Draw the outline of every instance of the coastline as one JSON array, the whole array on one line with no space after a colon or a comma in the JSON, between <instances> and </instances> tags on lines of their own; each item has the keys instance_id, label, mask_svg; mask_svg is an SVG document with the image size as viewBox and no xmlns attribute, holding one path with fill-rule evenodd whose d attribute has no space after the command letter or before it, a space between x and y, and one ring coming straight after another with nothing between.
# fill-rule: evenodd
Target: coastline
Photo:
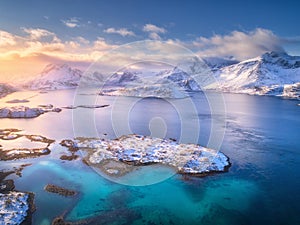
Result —
<instances>
[{"instance_id":1,"label":"coastline","mask_svg":"<svg viewBox=\"0 0 300 225\"><path fill-rule=\"evenodd\" d=\"M19 195L19 194L23 194L27 195L27 199L26 201L28 208L26 211L26 214L23 220L24 221L21 221L20 225L31 225L32 223L32 216L36 209L36 206L34 201L35 197L35 193L31 192L26 192L15 190L14 180L12 179L6 179L6 177L12 174L16 174L21 172L21 170L25 167L20 167L22 168L17 169L14 171L0 171L0 186L5 187L1 189L0 190L0 194L2 194L2 198L4 198L9 195L14 194L12 193ZM15 201L17 199L11 199L11 201ZM1 207L5 207L4 205ZM18 213L18 211L15 212Z\"/></svg>"}]
</instances>

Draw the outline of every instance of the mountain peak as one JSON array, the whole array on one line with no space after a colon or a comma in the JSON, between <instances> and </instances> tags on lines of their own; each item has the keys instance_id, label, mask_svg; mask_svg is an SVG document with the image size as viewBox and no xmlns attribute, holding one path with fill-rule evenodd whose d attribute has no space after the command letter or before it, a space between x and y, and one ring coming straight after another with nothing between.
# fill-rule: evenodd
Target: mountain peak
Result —
<instances>
[{"instance_id":1,"label":"mountain peak","mask_svg":"<svg viewBox=\"0 0 300 225\"><path fill-rule=\"evenodd\" d=\"M52 71L67 70L73 70L69 65L65 64L50 64L46 65L41 73L42 74L47 74Z\"/></svg>"},{"instance_id":2,"label":"mountain peak","mask_svg":"<svg viewBox=\"0 0 300 225\"><path fill-rule=\"evenodd\" d=\"M47 90L59 89L72 88L77 87L82 76L82 71L70 67L69 65L65 64L48 64L43 70L42 72L35 77L32 78L22 86L26 88L33 89L49 89Z\"/></svg>"},{"instance_id":3,"label":"mountain peak","mask_svg":"<svg viewBox=\"0 0 300 225\"><path fill-rule=\"evenodd\" d=\"M293 56L289 55L285 52L277 52L271 51L273 52L268 52L264 53L261 57L262 62L264 63L273 64L279 66L283 68L289 69L298 68L300 67L300 57L298 56Z\"/></svg>"},{"instance_id":4,"label":"mountain peak","mask_svg":"<svg viewBox=\"0 0 300 225\"><path fill-rule=\"evenodd\" d=\"M286 52L282 51L281 52L279 51L269 51L271 52L267 52L261 55L261 58L264 59L270 59L281 58L285 58L290 57Z\"/></svg>"}]
</instances>

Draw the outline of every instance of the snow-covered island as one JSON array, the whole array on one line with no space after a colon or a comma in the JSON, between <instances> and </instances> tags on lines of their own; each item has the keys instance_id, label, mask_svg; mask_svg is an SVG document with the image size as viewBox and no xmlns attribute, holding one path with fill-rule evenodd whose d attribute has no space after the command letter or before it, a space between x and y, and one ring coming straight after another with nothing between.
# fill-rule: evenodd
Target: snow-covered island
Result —
<instances>
[{"instance_id":1,"label":"snow-covered island","mask_svg":"<svg viewBox=\"0 0 300 225\"><path fill-rule=\"evenodd\" d=\"M27 211L29 210L29 206L28 202L29 194L20 192L12 191L4 194L0 193L0 224L10 225L21 224L25 219L27 215Z\"/></svg>"},{"instance_id":2,"label":"snow-covered island","mask_svg":"<svg viewBox=\"0 0 300 225\"><path fill-rule=\"evenodd\" d=\"M194 144L180 144L173 140L169 139L162 139L148 136L144 136L132 134L133 135L128 135L112 140L81 138L77 138L73 143L74 147L78 148L86 152L87 154L85 161L90 165L98 168L107 174L116 176L124 174L124 171L120 171L121 167L117 164L108 162L120 162L131 165L137 166L141 166L158 163L172 167L180 174L199 175L206 175L211 173L227 171L230 165L229 158L221 152Z\"/></svg>"},{"instance_id":3,"label":"snow-covered island","mask_svg":"<svg viewBox=\"0 0 300 225\"><path fill-rule=\"evenodd\" d=\"M60 112L61 110L60 108L56 108L52 105L40 105L40 106L32 108L25 106L17 106L0 108L0 118L34 118L39 116L42 114L49 112Z\"/></svg>"}]
</instances>

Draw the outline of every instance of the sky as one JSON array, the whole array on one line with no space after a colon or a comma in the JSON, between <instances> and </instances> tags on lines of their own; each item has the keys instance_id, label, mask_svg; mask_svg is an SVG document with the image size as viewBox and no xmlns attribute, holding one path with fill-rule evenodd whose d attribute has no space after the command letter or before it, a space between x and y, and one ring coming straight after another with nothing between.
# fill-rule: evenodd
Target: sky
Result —
<instances>
[{"instance_id":1,"label":"sky","mask_svg":"<svg viewBox=\"0 0 300 225\"><path fill-rule=\"evenodd\" d=\"M35 0L0 0L0 80L31 76L37 74L49 63L67 63L78 68L85 68L104 54L124 44L129 44L136 41L151 40L158 43L164 42L177 44L188 48L200 57L233 57L239 61L258 56L268 51L284 51L292 55L300 55L300 31L298 27L300 23L300 1L262 1L254 0L250 1L194 0L179 1L175 0L147 0L53 0L49 1Z\"/></svg>"}]
</instances>

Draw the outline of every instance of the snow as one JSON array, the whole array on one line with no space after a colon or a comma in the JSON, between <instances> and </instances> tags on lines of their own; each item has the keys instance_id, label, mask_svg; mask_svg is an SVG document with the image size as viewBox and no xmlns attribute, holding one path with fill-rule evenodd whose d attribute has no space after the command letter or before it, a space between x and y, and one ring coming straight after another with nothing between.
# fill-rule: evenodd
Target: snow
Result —
<instances>
[{"instance_id":1,"label":"snow","mask_svg":"<svg viewBox=\"0 0 300 225\"><path fill-rule=\"evenodd\" d=\"M7 194L1 194L0 192L0 224L3 225L11 225L20 224L23 222L27 215L27 211L29 208L28 202L27 202L29 195L25 193L12 191Z\"/></svg>"},{"instance_id":2,"label":"snow","mask_svg":"<svg viewBox=\"0 0 300 225\"><path fill-rule=\"evenodd\" d=\"M14 107L9 107L1 108L0 111L0 118L33 118L39 116L39 115L44 113L44 111L40 108L31 108L24 106L16 106Z\"/></svg>"},{"instance_id":3,"label":"snow","mask_svg":"<svg viewBox=\"0 0 300 225\"><path fill-rule=\"evenodd\" d=\"M284 84L282 96L285 97L292 98L296 98L300 99L300 82L297 83L288 85L289 84L285 85Z\"/></svg>"},{"instance_id":4,"label":"snow","mask_svg":"<svg viewBox=\"0 0 300 225\"><path fill-rule=\"evenodd\" d=\"M95 139L77 140L77 145L80 149L88 151L93 151L87 159L91 164L98 164L107 159L125 162L137 165L145 165L151 163L159 163L171 166L177 168L179 173L190 174L200 174L212 172L220 172L225 170L230 164L228 158L221 152L194 144L180 144L172 140L167 139L163 139L147 136L135 135L131 135L123 136L114 140L103 140Z\"/></svg>"}]
</instances>

